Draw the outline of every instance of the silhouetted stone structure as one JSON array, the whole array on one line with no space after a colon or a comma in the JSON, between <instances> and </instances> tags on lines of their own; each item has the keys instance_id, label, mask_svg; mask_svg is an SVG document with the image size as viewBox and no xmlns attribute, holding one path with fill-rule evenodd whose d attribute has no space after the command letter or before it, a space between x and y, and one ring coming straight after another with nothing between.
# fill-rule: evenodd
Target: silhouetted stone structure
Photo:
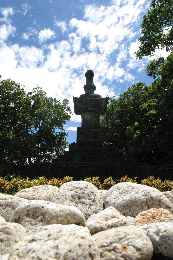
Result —
<instances>
[{"instance_id":1,"label":"silhouetted stone structure","mask_svg":"<svg viewBox=\"0 0 173 260\"><path fill-rule=\"evenodd\" d=\"M73 98L74 104L74 111L76 115L81 115L82 122L82 126L77 128L77 143L83 145L88 144L86 145L90 145L97 144L95 145L102 144L105 140L105 129L100 127L100 115L102 115L105 113L108 101L108 96L107 98L103 98L99 95L93 93L96 89L95 84L94 86L93 80L94 74L92 70L88 70L85 74L86 78L86 85L84 85L85 94L81 95L79 98L75 97Z\"/></svg>"},{"instance_id":2,"label":"silhouetted stone structure","mask_svg":"<svg viewBox=\"0 0 173 260\"><path fill-rule=\"evenodd\" d=\"M77 127L77 143L72 143L69 147L69 151L62 156L60 156L58 161L83 162L102 162L111 161L115 154L115 149L112 145L105 142L106 138L106 133L105 128L100 126L100 116L104 114L106 110L108 102L109 97L103 98L98 94L94 94L96 87L93 82L94 74L92 70L88 70L85 74L86 80L86 84L84 87L85 94L80 95L80 97L73 97L74 107L74 111L76 115L81 115L81 127Z\"/></svg>"}]
</instances>

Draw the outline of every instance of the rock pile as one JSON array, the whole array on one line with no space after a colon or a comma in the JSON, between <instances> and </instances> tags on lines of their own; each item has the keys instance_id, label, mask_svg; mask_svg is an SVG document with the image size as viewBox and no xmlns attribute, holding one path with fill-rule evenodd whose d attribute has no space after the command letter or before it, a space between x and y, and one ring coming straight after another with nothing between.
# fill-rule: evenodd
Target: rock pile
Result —
<instances>
[{"instance_id":1,"label":"rock pile","mask_svg":"<svg viewBox=\"0 0 173 260\"><path fill-rule=\"evenodd\" d=\"M0 259L5 260L49 260L53 259L86 260L128 260L173 259L173 209L172 192L167 193L163 193L156 189L143 185L128 182L120 183L115 185L107 191L99 191L93 184L83 181L72 181L64 184L59 188L49 185L42 185L35 187L25 189L17 193L13 196L9 195L0 194Z\"/></svg>"}]
</instances>

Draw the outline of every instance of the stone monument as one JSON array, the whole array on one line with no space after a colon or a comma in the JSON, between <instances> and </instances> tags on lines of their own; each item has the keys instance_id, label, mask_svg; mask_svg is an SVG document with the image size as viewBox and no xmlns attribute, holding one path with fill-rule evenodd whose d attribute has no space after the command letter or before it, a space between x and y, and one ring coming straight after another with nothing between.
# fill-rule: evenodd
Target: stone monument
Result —
<instances>
[{"instance_id":1,"label":"stone monument","mask_svg":"<svg viewBox=\"0 0 173 260\"><path fill-rule=\"evenodd\" d=\"M97 94L94 94L95 89L96 91L96 86L94 85L93 80L94 74L92 70L88 70L85 74L86 80L86 85L84 85L84 88L85 94L82 94L79 98L75 97L73 97L74 107L74 111L76 115L81 115L81 127L77 127L77 144L84 145L97 145L102 144L105 140L105 129L100 127L100 116L104 114L105 113L108 101L108 97L104 98Z\"/></svg>"},{"instance_id":2,"label":"stone monument","mask_svg":"<svg viewBox=\"0 0 173 260\"><path fill-rule=\"evenodd\" d=\"M85 74L86 79L86 83L84 87L85 94L80 95L80 97L73 97L74 107L74 111L76 115L81 115L81 127L77 127L77 136L76 143L70 144L69 149L64 155L59 157L59 161L78 162L103 162L111 159L112 155L113 147L105 143L106 137L106 129L100 126L100 116L104 114L106 110L108 102L109 97L103 98L98 94L95 94L96 87L93 82L94 73L92 70L88 70Z\"/></svg>"}]
</instances>

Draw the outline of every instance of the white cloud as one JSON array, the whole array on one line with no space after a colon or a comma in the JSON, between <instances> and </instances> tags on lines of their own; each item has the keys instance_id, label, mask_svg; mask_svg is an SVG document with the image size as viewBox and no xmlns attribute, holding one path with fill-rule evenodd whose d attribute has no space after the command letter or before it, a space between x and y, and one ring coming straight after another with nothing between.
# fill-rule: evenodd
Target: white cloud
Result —
<instances>
[{"instance_id":1,"label":"white cloud","mask_svg":"<svg viewBox=\"0 0 173 260\"><path fill-rule=\"evenodd\" d=\"M60 21L62 22L55 21L55 24L58 28L59 26L62 32L63 33L67 31L67 26L65 21Z\"/></svg>"},{"instance_id":2,"label":"white cloud","mask_svg":"<svg viewBox=\"0 0 173 260\"><path fill-rule=\"evenodd\" d=\"M10 8L0 8L0 11L4 17L0 19L2 20L3 18L3 20L7 20L9 16L14 14L13 8L9 7Z\"/></svg>"},{"instance_id":3,"label":"white cloud","mask_svg":"<svg viewBox=\"0 0 173 260\"><path fill-rule=\"evenodd\" d=\"M171 52L166 51L166 47L163 49L156 49L154 53L150 58L149 56L149 60L151 60L155 59L159 57L163 57L166 58Z\"/></svg>"},{"instance_id":4,"label":"white cloud","mask_svg":"<svg viewBox=\"0 0 173 260\"><path fill-rule=\"evenodd\" d=\"M136 0L127 1L125 7L123 2L119 0L119 4L116 0L114 5L97 7L92 5L86 6L83 20L79 20L72 18L68 25L65 21L55 23L62 31L68 33L67 37L60 41L56 37L55 32L48 28L43 29L38 33L35 28L30 28L21 36L26 40L38 36L40 47L28 46L21 46L17 44L11 45L7 45L6 40L7 42L9 35L15 34L15 29L10 21L8 24L4 23L1 36L2 46L0 50L0 61L1 73L3 78L10 78L26 86L26 89L29 90L37 85L43 88L49 96L56 97L59 101L67 97L70 101L70 105L73 111L73 96L79 97L84 91L85 77L84 75L87 69L91 69L95 72L94 82L96 86L96 92L104 97L108 96L111 97L117 94L116 84L127 81L130 83L134 81L134 77L129 70L134 68L137 69L141 68L141 61L136 61L133 54L136 44L136 22L142 11L141 7L148 0ZM4 10L6 17L13 14L13 9ZM73 115L72 120L79 122L80 116ZM54 38L54 43L49 44L45 41Z\"/></svg>"},{"instance_id":5,"label":"white cloud","mask_svg":"<svg viewBox=\"0 0 173 260\"><path fill-rule=\"evenodd\" d=\"M105 53L109 56L114 50L119 48L122 42L126 39L130 40L135 36L136 32L131 25L137 18L140 12L140 10L134 7L129 5L121 7L121 8L116 5L111 5L113 6L107 7L100 6L102 7L97 8L93 6L87 6L85 12L85 20L78 20L75 18L71 19L70 24L71 28L76 28L76 34L83 39L88 39L90 43L89 43L88 47L90 51L95 51L99 50L101 53Z\"/></svg>"},{"instance_id":6,"label":"white cloud","mask_svg":"<svg viewBox=\"0 0 173 260\"><path fill-rule=\"evenodd\" d=\"M38 34L37 30L36 30L33 28L29 27L27 31L28 32L23 33L22 36L23 39L27 40L31 39L29 38Z\"/></svg>"},{"instance_id":7,"label":"white cloud","mask_svg":"<svg viewBox=\"0 0 173 260\"><path fill-rule=\"evenodd\" d=\"M133 42L130 44L129 53L133 59L134 57L135 59L135 52L138 50L140 43L137 39L137 41Z\"/></svg>"},{"instance_id":8,"label":"white cloud","mask_svg":"<svg viewBox=\"0 0 173 260\"><path fill-rule=\"evenodd\" d=\"M0 13L1 13L3 17L1 19L0 17L0 21L2 24L0 27L0 43L2 44L7 40L10 35L14 36L16 29L15 27L11 25L11 19L10 21L9 16L13 15L13 13L14 13L12 8L0 8Z\"/></svg>"},{"instance_id":9,"label":"white cloud","mask_svg":"<svg viewBox=\"0 0 173 260\"><path fill-rule=\"evenodd\" d=\"M16 69L17 63L17 62L14 51L10 47L6 46L2 46L4 47L1 47L0 56L0 60L1 74L4 78L8 78L11 77L12 79L11 71ZM19 82L19 79L18 80Z\"/></svg>"},{"instance_id":10,"label":"white cloud","mask_svg":"<svg viewBox=\"0 0 173 260\"><path fill-rule=\"evenodd\" d=\"M29 9L31 9L30 5L29 5L27 1L24 5L23 3L22 6L24 13L23 11L24 17L26 15Z\"/></svg>"},{"instance_id":11,"label":"white cloud","mask_svg":"<svg viewBox=\"0 0 173 260\"><path fill-rule=\"evenodd\" d=\"M65 129L67 130L65 131L77 131L77 127L69 127Z\"/></svg>"},{"instance_id":12,"label":"white cloud","mask_svg":"<svg viewBox=\"0 0 173 260\"><path fill-rule=\"evenodd\" d=\"M50 30L50 28L46 28L48 29L44 28L46 29L41 30L38 35L38 38L41 43L50 39L54 37L55 35L54 31Z\"/></svg>"},{"instance_id":13,"label":"white cloud","mask_svg":"<svg viewBox=\"0 0 173 260\"><path fill-rule=\"evenodd\" d=\"M18 45L14 45L13 47L15 54L17 57L18 67L27 68L35 68L37 67L43 62L44 58L43 51L32 46L33 47L19 47Z\"/></svg>"},{"instance_id":14,"label":"white cloud","mask_svg":"<svg viewBox=\"0 0 173 260\"><path fill-rule=\"evenodd\" d=\"M0 42L3 42L7 40L10 35L14 35L14 34L16 30L16 28L11 25L9 25L3 24L0 28Z\"/></svg>"}]
</instances>

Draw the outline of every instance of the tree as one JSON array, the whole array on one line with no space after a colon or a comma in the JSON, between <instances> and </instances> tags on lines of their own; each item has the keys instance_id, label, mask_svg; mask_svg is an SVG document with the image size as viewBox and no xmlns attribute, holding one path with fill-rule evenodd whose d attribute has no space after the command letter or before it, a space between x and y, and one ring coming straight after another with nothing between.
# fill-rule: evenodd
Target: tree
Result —
<instances>
[{"instance_id":1,"label":"tree","mask_svg":"<svg viewBox=\"0 0 173 260\"><path fill-rule=\"evenodd\" d=\"M66 146L66 135L63 126L66 121L70 119L70 109L68 106L68 102L66 99L61 102L53 98L47 97L45 92L40 88L34 88L32 92L26 93L24 89L20 85L9 79L0 81L1 105L1 138L0 142L1 148L1 163L10 162L10 163L21 164L45 161L49 161L54 157L56 157L63 152Z\"/></svg>"},{"instance_id":2,"label":"tree","mask_svg":"<svg viewBox=\"0 0 173 260\"><path fill-rule=\"evenodd\" d=\"M102 125L107 128L107 141L115 144L117 148L120 153L125 155L126 159L127 158L135 159L134 152L134 144L137 140L140 131L139 127L141 123L142 114L141 105L145 103L147 100L148 87L143 83L138 83L134 85L122 94L121 94L117 100L112 98L110 103L102 120Z\"/></svg>"},{"instance_id":3,"label":"tree","mask_svg":"<svg viewBox=\"0 0 173 260\"><path fill-rule=\"evenodd\" d=\"M102 125L107 128L107 141L114 143L121 154L124 154L127 159L143 162L147 162L151 164L164 163L171 163L173 156L173 81L165 86L164 78L160 77L152 83L149 87L142 83L134 85L116 99L112 99L103 118ZM166 63L163 71L167 74ZM169 64L167 64L167 65L169 69Z\"/></svg>"},{"instance_id":4,"label":"tree","mask_svg":"<svg viewBox=\"0 0 173 260\"><path fill-rule=\"evenodd\" d=\"M139 39L140 44L139 49L136 53L137 58L141 59L144 55L145 56L153 55L156 49L162 49L167 48L165 49L169 52L173 50L173 0L152 0L150 5L150 9L144 17L143 16L143 21L141 25L142 29L141 30L142 35Z\"/></svg>"},{"instance_id":5,"label":"tree","mask_svg":"<svg viewBox=\"0 0 173 260\"><path fill-rule=\"evenodd\" d=\"M114 143L121 154L123 153L126 158L136 161L147 162L151 164L164 163L172 163L173 155L173 76L173 53L171 53L167 59L163 60L161 65L148 67L148 71L152 76L161 75L149 86L147 86L143 83L138 83L134 85L122 94L120 95L118 99L112 99L103 118L102 124L107 128L107 141Z\"/></svg>"},{"instance_id":6,"label":"tree","mask_svg":"<svg viewBox=\"0 0 173 260\"><path fill-rule=\"evenodd\" d=\"M154 94L157 98L157 107L155 117L158 116L158 124L155 128L155 133L154 137L150 140L152 144L154 139L157 134L161 139L155 143L155 148L159 146L158 150L162 152L163 156L167 162L172 162L171 156L173 155L172 151L173 141L173 119L172 115L173 109L173 46L173 0L153 0L150 5L150 9L144 17L142 24L142 37L139 38L140 44L139 49L136 53L136 57L140 59L144 56L152 56L156 49L166 49L169 54L167 58L160 57L150 62L146 69L147 74L155 79L151 87ZM161 152L159 152L160 156L161 158Z\"/></svg>"},{"instance_id":7,"label":"tree","mask_svg":"<svg viewBox=\"0 0 173 260\"><path fill-rule=\"evenodd\" d=\"M112 99L104 117L102 123L107 129L107 141L114 142L121 154L124 153L127 158L137 161L141 161L151 163L172 163L173 153L173 67L173 52L171 52L173 47L173 0L155 0L151 1L150 9L144 17L142 24L142 37L139 38L140 44L139 49L136 53L136 57L140 59L145 56L152 56L156 49L161 49L165 48L169 53L167 58L160 57L150 62L146 69L147 74L155 79L153 83L148 87L141 83L134 85L116 99L118 100Z\"/></svg>"}]
</instances>

